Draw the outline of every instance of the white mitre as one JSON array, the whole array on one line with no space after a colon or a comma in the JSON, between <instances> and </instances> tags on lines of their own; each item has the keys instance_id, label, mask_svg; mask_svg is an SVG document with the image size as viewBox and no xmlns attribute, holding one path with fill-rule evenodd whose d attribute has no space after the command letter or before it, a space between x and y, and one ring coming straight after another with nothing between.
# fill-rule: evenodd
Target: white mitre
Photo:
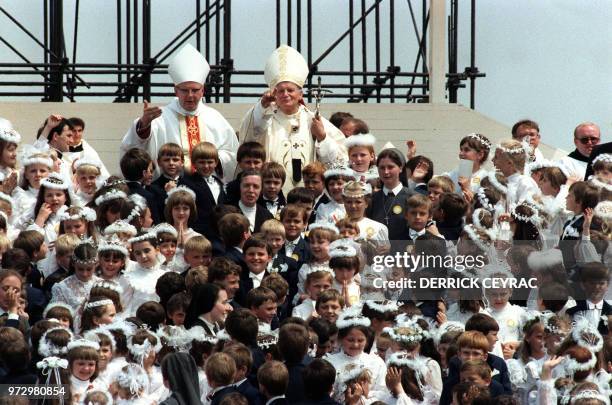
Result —
<instances>
[{"instance_id":1,"label":"white mitre","mask_svg":"<svg viewBox=\"0 0 612 405\"><path fill-rule=\"evenodd\" d=\"M0 117L0 128L6 129L11 130L9 129L14 129L12 123L7 119Z\"/></svg>"},{"instance_id":2,"label":"white mitre","mask_svg":"<svg viewBox=\"0 0 612 405\"><path fill-rule=\"evenodd\" d=\"M168 72L175 85L186 82L194 82L204 84L210 70L210 66L204 57L196 48L189 44L187 44L176 54L170 62L168 68Z\"/></svg>"},{"instance_id":3,"label":"white mitre","mask_svg":"<svg viewBox=\"0 0 612 405\"><path fill-rule=\"evenodd\" d=\"M286 45L282 45L271 54L266 63L264 71L264 78L270 89L272 89L279 83L286 81L291 82L297 85L302 89L309 73L308 65L304 58L298 51L291 47Z\"/></svg>"}]
</instances>

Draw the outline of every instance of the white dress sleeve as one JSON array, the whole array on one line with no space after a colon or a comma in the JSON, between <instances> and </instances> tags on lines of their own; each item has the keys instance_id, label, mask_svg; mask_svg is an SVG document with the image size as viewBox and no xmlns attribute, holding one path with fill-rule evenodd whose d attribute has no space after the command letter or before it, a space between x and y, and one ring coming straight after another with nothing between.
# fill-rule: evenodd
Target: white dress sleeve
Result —
<instances>
[{"instance_id":1,"label":"white dress sleeve","mask_svg":"<svg viewBox=\"0 0 612 405\"><path fill-rule=\"evenodd\" d=\"M581 264L583 263L598 262L602 262L602 257L599 255L590 239L586 239L585 239L584 235L577 245L575 249L576 259L577 263Z\"/></svg>"}]
</instances>

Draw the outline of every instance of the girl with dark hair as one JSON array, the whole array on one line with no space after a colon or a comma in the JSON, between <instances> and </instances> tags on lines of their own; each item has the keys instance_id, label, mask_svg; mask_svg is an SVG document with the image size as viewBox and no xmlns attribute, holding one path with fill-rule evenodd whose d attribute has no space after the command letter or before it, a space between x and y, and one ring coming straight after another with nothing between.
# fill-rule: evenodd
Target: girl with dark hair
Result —
<instances>
[{"instance_id":1,"label":"girl with dark hair","mask_svg":"<svg viewBox=\"0 0 612 405\"><path fill-rule=\"evenodd\" d=\"M192 298L186 314L185 325L188 329L194 326L201 326L206 334L212 336L216 336L217 332L221 329L227 315L232 309L225 289L221 288L214 284L206 283L201 285L197 285L192 292Z\"/></svg>"}]
</instances>

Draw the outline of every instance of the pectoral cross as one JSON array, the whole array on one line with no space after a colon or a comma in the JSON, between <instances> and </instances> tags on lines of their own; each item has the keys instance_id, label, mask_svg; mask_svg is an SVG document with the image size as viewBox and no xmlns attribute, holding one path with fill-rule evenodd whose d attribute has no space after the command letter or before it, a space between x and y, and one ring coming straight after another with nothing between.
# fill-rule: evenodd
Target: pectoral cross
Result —
<instances>
[{"instance_id":1,"label":"pectoral cross","mask_svg":"<svg viewBox=\"0 0 612 405\"><path fill-rule=\"evenodd\" d=\"M322 88L321 82L321 78L319 75L317 82L317 88L313 89L310 90L311 95L315 98L315 118L319 118L320 114L320 106L321 102L324 97L325 93L332 93L332 91L331 90Z\"/></svg>"}]
</instances>

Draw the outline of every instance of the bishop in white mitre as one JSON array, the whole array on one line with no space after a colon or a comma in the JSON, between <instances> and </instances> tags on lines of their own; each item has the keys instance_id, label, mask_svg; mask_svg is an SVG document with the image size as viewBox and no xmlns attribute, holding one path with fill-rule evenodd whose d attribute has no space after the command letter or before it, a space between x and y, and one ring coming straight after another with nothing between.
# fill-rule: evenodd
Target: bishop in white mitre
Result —
<instances>
[{"instance_id":1,"label":"bishop in white mitre","mask_svg":"<svg viewBox=\"0 0 612 405\"><path fill-rule=\"evenodd\" d=\"M220 161L222 167L224 180L228 181L233 178L236 165L236 153L238 146L238 139L232 127L219 112L203 103L204 84L210 68L205 58L191 45L187 44L177 53L168 66L168 72L174 83L176 98L168 104L160 108L149 105L146 101L142 116L136 119L122 140L121 150L122 154L134 147L145 149L150 154L152 159L156 161L159 148L166 143L175 143L181 146L184 154L186 171L191 170L190 154L192 149L200 142L211 142L217 147ZM161 174L156 170L156 175Z\"/></svg>"},{"instance_id":2,"label":"bishop in white mitre","mask_svg":"<svg viewBox=\"0 0 612 405\"><path fill-rule=\"evenodd\" d=\"M315 113L304 106L302 89L309 72L307 64L302 55L294 49L286 45L282 45L271 54L265 66L264 77L270 89L247 113L243 119L240 129L241 142L255 141L263 145L266 151L266 160L277 162L284 166L287 174L283 190L285 195L296 186L303 186L301 171L304 166L317 160L327 165L347 154L343 144L344 136L341 131L323 117L315 117Z\"/></svg>"}]
</instances>

